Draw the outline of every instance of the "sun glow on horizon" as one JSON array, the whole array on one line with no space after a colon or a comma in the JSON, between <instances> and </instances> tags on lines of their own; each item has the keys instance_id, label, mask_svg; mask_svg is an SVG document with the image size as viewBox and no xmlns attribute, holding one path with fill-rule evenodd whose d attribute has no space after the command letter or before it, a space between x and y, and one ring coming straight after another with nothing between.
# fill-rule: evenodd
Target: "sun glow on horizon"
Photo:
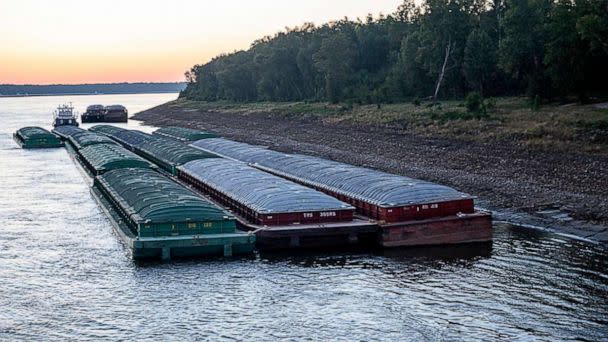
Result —
<instances>
[{"instance_id":1,"label":"sun glow on horizon","mask_svg":"<svg viewBox=\"0 0 608 342\"><path fill-rule=\"evenodd\" d=\"M172 2L160 1L126 1L110 0L99 2L60 0L51 2L30 0L13 1L0 0L0 83L31 84L121 82L160 82L183 81L185 71L195 64L205 63L218 54L247 48L255 39L308 22L319 24L345 17L353 18L380 13L387 14L393 12L402 1L398 0L335 0L330 2L319 0L293 3L288 1L267 0L251 1L238 0L210 1L185 0Z\"/></svg>"}]
</instances>

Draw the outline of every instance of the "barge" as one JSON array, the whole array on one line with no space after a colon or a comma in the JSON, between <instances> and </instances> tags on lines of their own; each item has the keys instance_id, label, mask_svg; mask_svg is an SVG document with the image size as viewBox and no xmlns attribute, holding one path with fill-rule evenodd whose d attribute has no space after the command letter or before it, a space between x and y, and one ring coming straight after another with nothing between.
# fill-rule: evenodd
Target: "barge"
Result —
<instances>
[{"instance_id":1,"label":"barge","mask_svg":"<svg viewBox=\"0 0 608 342\"><path fill-rule=\"evenodd\" d=\"M354 207L325 194L251 167L243 163L221 158L210 158L191 161L178 167L178 178L218 202L229 207L241 223L242 228L256 233L258 248L263 249L306 248L363 245L375 242L377 231L376 225L368 220L354 217Z\"/></svg>"},{"instance_id":2,"label":"barge","mask_svg":"<svg viewBox=\"0 0 608 342\"><path fill-rule=\"evenodd\" d=\"M105 106L97 104L95 105L91 105L87 107L85 112L81 116L81 123L105 122L120 123L124 123L128 122L128 111L124 106L120 105L115 105Z\"/></svg>"},{"instance_id":3,"label":"barge","mask_svg":"<svg viewBox=\"0 0 608 342\"><path fill-rule=\"evenodd\" d=\"M163 172L176 177L177 182L196 191L218 207L225 206L237 221L240 229L255 233L259 249L270 249L372 244L387 247L439 245L492 241L491 214L475 210L473 197L445 186L309 156L285 154L262 147L245 144L220 138L205 138L187 145L166 137L104 125L90 129L130 150L149 162L158 165ZM340 204L340 208L322 205L331 202ZM88 168L93 175L106 171L96 171ZM77 150L85 147L72 144Z\"/></svg>"},{"instance_id":4,"label":"barge","mask_svg":"<svg viewBox=\"0 0 608 342\"><path fill-rule=\"evenodd\" d=\"M212 138L195 141L190 145L220 156L247 163L259 169L326 193L357 208L358 213L376 221L380 229L379 243L387 247L438 244L452 244L487 241L492 240L491 214L475 210L473 197L448 187L407 177L394 175L383 172L336 162L311 156L286 154L260 147L219 138Z\"/></svg>"},{"instance_id":5,"label":"barge","mask_svg":"<svg viewBox=\"0 0 608 342\"><path fill-rule=\"evenodd\" d=\"M219 137L216 134L204 131L194 129L172 126L163 127L156 130L152 134L170 138L177 140L181 142L192 142L203 139L211 138L215 138Z\"/></svg>"},{"instance_id":6,"label":"barge","mask_svg":"<svg viewBox=\"0 0 608 342\"><path fill-rule=\"evenodd\" d=\"M105 109L103 105L95 104L96 105L91 105L87 106L86 110L81 116L81 122L83 123L102 122L104 121L104 109Z\"/></svg>"},{"instance_id":7,"label":"barge","mask_svg":"<svg viewBox=\"0 0 608 342\"><path fill-rule=\"evenodd\" d=\"M87 131L76 133L69 135L68 140L75 149L79 150L84 147L97 144L107 144L118 145L115 141L103 135Z\"/></svg>"},{"instance_id":8,"label":"barge","mask_svg":"<svg viewBox=\"0 0 608 342\"><path fill-rule=\"evenodd\" d=\"M99 135L91 132L79 133L74 134L76 143L69 143L65 145L72 158L85 178L90 181L92 197L96 200L129 250L133 259L159 258L166 260L177 257L216 256L251 253L255 244L255 235L235 230L237 222L234 217L210 201L204 199L191 190L157 171L158 167L124 148L115 142L108 143L92 136Z\"/></svg>"},{"instance_id":9,"label":"barge","mask_svg":"<svg viewBox=\"0 0 608 342\"><path fill-rule=\"evenodd\" d=\"M172 175L177 177L177 167L193 160L211 158L217 158L217 156L211 153L205 152L171 139L151 136L138 142L137 146L133 145L134 151L141 156L151 161Z\"/></svg>"},{"instance_id":10,"label":"barge","mask_svg":"<svg viewBox=\"0 0 608 342\"><path fill-rule=\"evenodd\" d=\"M64 126L58 126L53 129L52 132L57 135L61 138L61 140L65 141L69 139L69 137L75 134L86 132L86 130L79 128L75 126L66 125Z\"/></svg>"},{"instance_id":11,"label":"barge","mask_svg":"<svg viewBox=\"0 0 608 342\"><path fill-rule=\"evenodd\" d=\"M63 143L59 137L44 129L40 127L23 127L15 132L13 135L13 138L18 145L22 148L26 149L43 148L53 148L62 147Z\"/></svg>"},{"instance_id":12,"label":"barge","mask_svg":"<svg viewBox=\"0 0 608 342\"><path fill-rule=\"evenodd\" d=\"M128 122L128 112L127 108L121 105L109 105L104 108L103 115L103 122L124 123Z\"/></svg>"},{"instance_id":13,"label":"barge","mask_svg":"<svg viewBox=\"0 0 608 342\"><path fill-rule=\"evenodd\" d=\"M95 176L101 175L112 170L124 168L136 168L157 169L156 165L151 163L118 145L112 144L93 144L83 148L78 151L78 156L80 160L92 175Z\"/></svg>"},{"instance_id":14,"label":"barge","mask_svg":"<svg viewBox=\"0 0 608 342\"><path fill-rule=\"evenodd\" d=\"M96 125L88 130L105 135L116 141L124 147L130 151L135 152L137 147L138 147L146 141L155 138L151 135L140 131L134 130L129 130L113 126L107 125Z\"/></svg>"},{"instance_id":15,"label":"barge","mask_svg":"<svg viewBox=\"0 0 608 342\"><path fill-rule=\"evenodd\" d=\"M126 168L113 170L96 177L91 192L109 218L119 235L130 249L134 259L160 258L166 260L176 257L211 256L217 255L226 257L238 254L252 253L255 242L255 235L236 231L236 218L207 201L185 187L152 170L140 168Z\"/></svg>"},{"instance_id":16,"label":"barge","mask_svg":"<svg viewBox=\"0 0 608 342\"><path fill-rule=\"evenodd\" d=\"M129 130L107 125L98 125L89 129L93 132L102 134L133 152L154 163L172 175L177 177L177 167L193 160L209 158L217 158L216 155L197 149L173 139L158 135L153 135L134 130Z\"/></svg>"}]
</instances>

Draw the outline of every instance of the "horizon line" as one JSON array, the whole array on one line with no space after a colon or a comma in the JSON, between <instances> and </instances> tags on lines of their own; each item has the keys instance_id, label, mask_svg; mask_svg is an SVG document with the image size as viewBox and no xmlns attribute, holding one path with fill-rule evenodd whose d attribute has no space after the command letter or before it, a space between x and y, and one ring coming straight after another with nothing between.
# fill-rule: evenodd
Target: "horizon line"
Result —
<instances>
[{"instance_id":1,"label":"horizon line","mask_svg":"<svg viewBox=\"0 0 608 342\"><path fill-rule=\"evenodd\" d=\"M175 83L188 83L185 79L184 81L138 81L108 82L102 82L80 83L20 83L0 83L0 86L65 86L88 85L100 85L129 84L152 84Z\"/></svg>"}]
</instances>

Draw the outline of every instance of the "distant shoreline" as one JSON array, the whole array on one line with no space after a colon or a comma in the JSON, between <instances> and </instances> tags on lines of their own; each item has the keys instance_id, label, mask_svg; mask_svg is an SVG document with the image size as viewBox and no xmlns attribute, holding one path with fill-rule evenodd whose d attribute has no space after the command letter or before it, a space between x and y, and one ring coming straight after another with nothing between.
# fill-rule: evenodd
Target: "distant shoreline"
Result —
<instances>
[{"instance_id":1,"label":"distant shoreline","mask_svg":"<svg viewBox=\"0 0 608 342\"><path fill-rule=\"evenodd\" d=\"M5 94L7 95L0 94L0 98L7 98L28 97L36 97L59 96L80 96L103 95L121 95L144 94L161 94L176 93L180 93L177 91L167 90L169 91L154 91L132 92L127 92L105 93L62 93L40 94Z\"/></svg>"},{"instance_id":2,"label":"distant shoreline","mask_svg":"<svg viewBox=\"0 0 608 342\"><path fill-rule=\"evenodd\" d=\"M45 85L23 84L0 84L0 97L15 97L38 96L93 95L140 94L149 93L177 93L181 91L186 87L186 83L182 82L159 82L155 83L151 82L147 83L142 82L134 83L125 83L102 83L80 84L55 84Z\"/></svg>"}]
</instances>

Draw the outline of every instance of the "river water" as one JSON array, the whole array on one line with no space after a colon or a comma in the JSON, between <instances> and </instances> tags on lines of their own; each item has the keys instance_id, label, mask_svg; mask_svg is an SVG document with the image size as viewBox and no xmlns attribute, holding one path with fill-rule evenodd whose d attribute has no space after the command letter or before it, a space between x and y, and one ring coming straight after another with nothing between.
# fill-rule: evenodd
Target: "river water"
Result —
<instances>
[{"instance_id":1,"label":"river water","mask_svg":"<svg viewBox=\"0 0 608 342\"><path fill-rule=\"evenodd\" d=\"M608 251L603 247L553 234L506 225L495 224L493 244L418 249L300 254L257 254L251 257L223 260L196 260L141 264L132 262L105 217L89 194L87 186L65 150L20 150L10 137L12 132L25 125L50 126L50 112L60 103L71 101L80 112L89 104L123 103L132 113L175 98L175 94L0 98L0 298L0 340L214 340L362 340L409 341L436 340L608 340Z\"/></svg>"}]
</instances>

